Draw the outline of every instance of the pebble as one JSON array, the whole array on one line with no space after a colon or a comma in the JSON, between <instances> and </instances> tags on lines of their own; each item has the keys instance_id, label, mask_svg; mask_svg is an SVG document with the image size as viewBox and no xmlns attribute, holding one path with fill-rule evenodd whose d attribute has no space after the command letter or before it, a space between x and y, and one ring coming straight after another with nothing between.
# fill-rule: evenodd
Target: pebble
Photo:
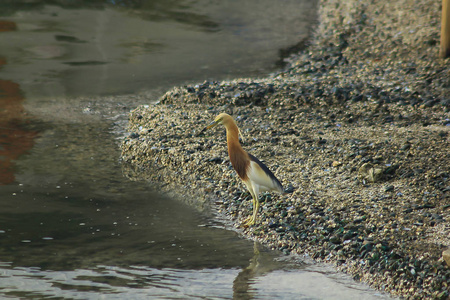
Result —
<instances>
[{"instance_id":1,"label":"pebble","mask_svg":"<svg viewBox=\"0 0 450 300\"><path fill-rule=\"evenodd\" d=\"M448 267L449 266L450 268L450 248L446 249L445 252L444 250L442 254L443 258L445 261Z\"/></svg>"},{"instance_id":2,"label":"pebble","mask_svg":"<svg viewBox=\"0 0 450 300\"><path fill-rule=\"evenodd\" d=\"M385 186L384 190L385 192L389 192L394 190L394 186L392 185L389 185Z\"/></svg>"}]
</instances>

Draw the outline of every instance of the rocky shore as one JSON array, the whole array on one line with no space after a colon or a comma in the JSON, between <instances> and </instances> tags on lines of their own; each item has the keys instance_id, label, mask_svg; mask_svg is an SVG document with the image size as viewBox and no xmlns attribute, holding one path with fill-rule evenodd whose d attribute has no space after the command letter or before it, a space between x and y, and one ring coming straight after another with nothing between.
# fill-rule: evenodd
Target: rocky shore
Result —
<instances>
[{"instance_id":1,"label":"rocky shore","mask_svg":"<svg viewBox=\"0 0 450 300\"><path fill-rule=\"evenodd\" d=\"M442 255L450 243L450 61L438 59L440 11L440 1L425 0L375 1L348 1L320 0L319 24L307 49L290 58L285 70L266 78L237 79L225 82L205 82L197 85L177 87L167 92L157 103L139 107L130 113L129 136L122 143L122 156L127 174L133 180L149 180L160 184L160 189L181 198L190 199L199 208L212 207L218 210L218 215L237 227L251 214L251 197L235 174L228 159L224 128L199 133L219 112L226 112L235 117L245 139L242 147L266 163L285 186L286 195L263 195L258 225L239 229L244 236L260 241L269 247L289 253L308 254L316 260L328 262L377 288L408 299L448 299L450 295L450 269Z\"/></svg>"}]
</instances>

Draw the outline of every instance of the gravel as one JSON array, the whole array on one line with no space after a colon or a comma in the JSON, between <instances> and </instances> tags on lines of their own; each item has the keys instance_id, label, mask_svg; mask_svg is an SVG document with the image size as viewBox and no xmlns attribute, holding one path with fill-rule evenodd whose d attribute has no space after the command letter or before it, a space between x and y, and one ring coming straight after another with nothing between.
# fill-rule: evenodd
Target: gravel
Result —
<instances>
[{"instance_id":1,"label":"gravel","mask_svg":"<svg viewBox=\"0 0 450 300\"><path fill-rule=\"evenodd\" d=\"M245 236L287 253L307 254L317 260L335 264L339 270L352 274L355 280L362 280L374 287L408 299L447 299L450 295L450 269L442 256L450 242L450 61L438 59L440 1L355 1L321 0L319 7L319 25L306 49L290 57L286 69L266 78L249 78L218 82L210 82L173 88L154 104L139 107L130 113L129 135L122 143L124 170L132 180L149 180L160 184L159 188L189 202L200 209L214 208L229 225L237 228L252 213L251 197L229 163L223 127L199 133L219 112L226 112L235 117L245 139L243 147L268 165L287 190L284 195L268 194L263 196L258 225L238 230Z\"/></svg>"}]
</instances>

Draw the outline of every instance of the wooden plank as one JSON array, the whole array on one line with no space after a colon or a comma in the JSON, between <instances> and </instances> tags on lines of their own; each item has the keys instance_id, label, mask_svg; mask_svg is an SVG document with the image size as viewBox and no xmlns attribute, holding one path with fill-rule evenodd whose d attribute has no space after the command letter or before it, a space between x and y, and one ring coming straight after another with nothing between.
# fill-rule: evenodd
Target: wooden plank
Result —
<instances>
[{"instance_id":1,"label":"wooden plank","mask_svg":"<svg viewBox=\"0 0 450 300\"><path fill-rule=\"evenodd\" d=\"M441 40L440 53L440 57L445 58L450 57L450 0L442 0L442 9L441 30Z\"/></svg>"}]
</instances>

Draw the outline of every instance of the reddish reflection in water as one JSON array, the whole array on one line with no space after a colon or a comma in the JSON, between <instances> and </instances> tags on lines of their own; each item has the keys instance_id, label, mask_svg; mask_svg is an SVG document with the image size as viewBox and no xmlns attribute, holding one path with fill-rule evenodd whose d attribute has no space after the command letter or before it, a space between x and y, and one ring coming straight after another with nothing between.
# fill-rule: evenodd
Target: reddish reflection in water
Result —
<instances>
[{"instance_id":1,"label":"reddish reflection in water","mask_svg":"<svg viewBox=\"0 0 450 300\"><path fill-rule=\"evenodd\" d=\"M24 127L26 114L24 113L24 109L22 103L24 99L22 95L18 84L8 80L4 80L0 79L0 185L5 185L10 184L15 181L14 168L14 160L33 147L37 132L28 130ZM15 23L7 21L0 21L0 32L11 31L16 29ZM6 63L6 59L0 57L0 68Z\"/></svg>"},{"instance_id":2,"label":"reddish reflection in water","mask_svg":"<svg viewBox=\"0 0 450 300\"><path fill-rule=\"evenodd\" d=\"M17 27L15 22L3 20L0 20L0 32L11 31L12 31L16 30Z\"/></svg>"}]
</instances>

